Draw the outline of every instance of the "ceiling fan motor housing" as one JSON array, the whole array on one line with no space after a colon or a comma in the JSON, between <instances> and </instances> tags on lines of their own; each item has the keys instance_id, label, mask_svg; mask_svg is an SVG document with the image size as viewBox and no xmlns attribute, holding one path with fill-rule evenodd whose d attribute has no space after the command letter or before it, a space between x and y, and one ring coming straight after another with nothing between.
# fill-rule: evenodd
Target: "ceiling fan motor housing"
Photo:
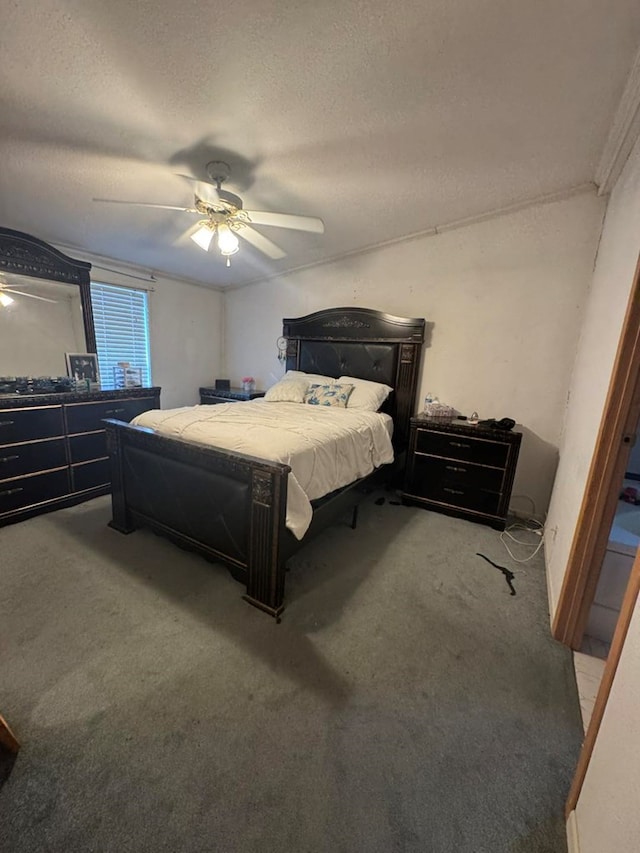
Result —
<instances>
[{"instance_id":1,"label":"ceiling fan motor housing","mask_svg":"<svg viewBox=\"0 0 640 853\"><path fill-rule=\"evenodd\" d=\"M239 210L243 207L242 199L238 196L230 192L221 189L221 185L230 178L231 170L229 164L223 161L210 161L205 167L207 175L217 186L217 194L221 203L218 208L215 203L208 202L202 202L203 205L207 205L214 210L226 209L233 207Z\"/></svg>"}]
</instances>

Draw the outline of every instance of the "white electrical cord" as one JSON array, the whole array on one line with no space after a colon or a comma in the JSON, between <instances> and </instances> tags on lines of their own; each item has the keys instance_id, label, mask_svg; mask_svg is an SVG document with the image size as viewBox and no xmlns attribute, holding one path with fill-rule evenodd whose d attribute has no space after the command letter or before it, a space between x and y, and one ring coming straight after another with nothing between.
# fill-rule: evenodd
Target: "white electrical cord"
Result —
<instances>
[{"instance_id":1,"label":"white electrical cord","mask_svg":"<svg viewBox=\"0 0 640 853\"><path fill-rule=\"evenodd\" d=\"M534 518L530 518L523 523L516 523L511 525L500 534L500 539L505 547L511 559L520 564L529 562L538 554L544 542L544 524ZM509 545L509 540L520 546L534 548L531 554L523 558L516 557ZM535 535L535 540L525 540L513 535L513 531L519 530Z\"/></svg>"}]
</instances>

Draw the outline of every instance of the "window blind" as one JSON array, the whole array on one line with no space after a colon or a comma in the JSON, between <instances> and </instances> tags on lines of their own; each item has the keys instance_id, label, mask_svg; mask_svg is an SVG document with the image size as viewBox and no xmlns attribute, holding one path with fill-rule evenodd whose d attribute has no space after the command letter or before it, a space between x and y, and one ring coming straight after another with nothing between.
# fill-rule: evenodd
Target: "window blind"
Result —
<instances>
[{"instance_id":1,"label":"window blind","mask_svg":"<svg viewBox=\"0 0 640 853\"><path fill-rule=\"evenodd\" d=\"M110 390L116 388L114 369L120 362L129 362L131 368L141 368L143 385L151 386L148 316L148 296L145 291L92 282L91 287L91 298L94 320L101 384L103 389Z\"/></svg>"}]
</instances>

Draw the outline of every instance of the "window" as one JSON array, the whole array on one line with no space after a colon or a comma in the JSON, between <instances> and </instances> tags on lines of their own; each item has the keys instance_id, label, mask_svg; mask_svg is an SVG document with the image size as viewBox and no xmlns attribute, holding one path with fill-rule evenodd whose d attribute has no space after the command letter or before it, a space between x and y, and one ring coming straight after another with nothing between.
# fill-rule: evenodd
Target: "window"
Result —
<instances>
[{"instance_id":1,"label":"window","mask_svg":"<svg viewBox=\"0 0 640 853\"><path fill-rule=\"evenodd\" d=\"M91 298L94 320L101 384L103 389L110 390L115 388L114 368L121 362L128 362L132 368L141 368L143 385L151 386L148 316L148 297L145 291L91 282Z\"/></svg>"}]
</instances>

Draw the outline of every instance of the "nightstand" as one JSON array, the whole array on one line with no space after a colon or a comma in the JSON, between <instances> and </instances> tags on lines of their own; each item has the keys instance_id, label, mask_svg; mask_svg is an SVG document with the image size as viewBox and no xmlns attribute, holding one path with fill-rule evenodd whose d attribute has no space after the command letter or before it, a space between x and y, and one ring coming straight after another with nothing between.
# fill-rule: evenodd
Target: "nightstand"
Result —
<instances>
[{"instance_id":1,"label":"nightstand","mask_svg":"<svg viewBox=\"0 0 640 853\"><path fill-rule=\"evenodd\" d=\"M502 531L505 527L522 434L517 432L497 430L460 421L444 421L419 415L411 419L409 445L402 498L404 502L489 525Z\"/></svg>"},{"instance_id":2,"label":"nightstand","mask_svg":"<svg viewBox=\"0 0 640 853\"><path fill-rule=\"evenodd\" d=\"M264 397L265 391L255 390L250 392L240 388L218 389L211 387L199 387L200 404L218 404L232 402L248 401L254 399Z\"/></svg>"}]
</instances>

